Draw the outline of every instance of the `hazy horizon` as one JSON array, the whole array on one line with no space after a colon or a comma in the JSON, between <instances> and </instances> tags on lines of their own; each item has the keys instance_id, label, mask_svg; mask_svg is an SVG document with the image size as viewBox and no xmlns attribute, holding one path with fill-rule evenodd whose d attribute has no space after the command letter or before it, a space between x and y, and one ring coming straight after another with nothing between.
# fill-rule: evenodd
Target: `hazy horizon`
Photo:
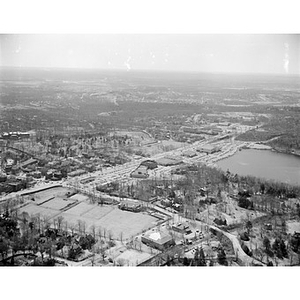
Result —
<instances>
[{"instance_id":1,"label":"hazy horizon","mask_svg":"<svg viewBox=\"0 0 300 300\"><path fill-rule=\"evenodd\" d=\"M0 36L0 67L81 69L133 71L187 72L192 73L219 73L250 74L300 75L300 35L264 34L144 34L127 34L123 35L113 34L100 35L92 34L83 35L65 34L8 34Z\"/></svg>"},{"instance_id":2,"label":"hazy horizon","mask_svg":"<svg viewBox=\"0 0 300 300\"><path fill-rule=\"evenodd\" d=\"M123 69L116 69L84 67L85 68L73 67L43 67L37 66L39 67L27 66L14 66L4 65L0 67L0 69L21 69L19 70L33 69L47 71L53 71L57 70L68 71L68 70L79 71L111 72L136 73L162 73L179 74L202 75L200 74L221 75L229 75L235 76L239 75L244 76L250 75L257 76L273 76L296 77L300 77L300 72L299 74L295 73L290 74L282 73L276 73L242 72L233 72L225 71L221 72L221 71L217 72L203 71L178 70L170 70L148 69L133 69L129 70Z\"/></svg>"}]
</instances>

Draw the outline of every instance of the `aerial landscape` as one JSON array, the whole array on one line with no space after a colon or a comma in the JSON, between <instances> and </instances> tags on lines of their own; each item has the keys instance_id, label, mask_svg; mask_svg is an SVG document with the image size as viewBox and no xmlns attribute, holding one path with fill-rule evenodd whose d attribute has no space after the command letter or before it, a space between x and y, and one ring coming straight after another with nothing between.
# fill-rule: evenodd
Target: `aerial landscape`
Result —
<instances>
[{"instance_id":1,"label":"aerial landscape","mask_svg":"<svg viewBox=\"0 0 300 300\"><path fill-rule=\"evenodd\" d=\"M168 39L154 36L131 41L130 48L116 46L119 38L123 44L130 43L124 37L105 37L106 47L90 48L93 55L85 57L89 50L78 48L66 38L66 56L61 55L60 60L48 65L52 54L40 46L41 56L30 53L33 63L20 54L23 50L28 54L32 41L30 35L1 35L3 62L0 71L0 266L36 266L155 267L164 266L179 267L202 266L210 267L267 266L300 266L300 94L299 55L293 65L293 53L299 53L299 35L248 38L265 50L264 40L268 40L268 54L258 59L259 68L249 71L255 60L245 63L249 69L238 69L236 61L246 59L225 49L214 50L212 37L201 37L198 44L197 36L172 38L167 53ZM217 62L197 71L193 66L194 52L185 46L192 42L202 56L200 64L217 58ZM178 68L156 68L159 60L166 64L172 60L172 52ZM240 44L248 45L244 36L232 38ZM221 51L225 51L223 68L218 69ZM116 50L126 53L118 66ZM97 50L102 54L96 59L106 66L94 65ZM87 45L91 47L102 39L98 36ZM214 36L216 40L223 40L226 49L226 37ZM58 56L62 50L58 47L52 51ZM192 56L184 59L185 51ZM180 68L186 63L191 69ZM251 50L257 58L257 48ZM175 56L172 47L179 49ZM205 40L206 49L200 44ZM84 56L84 63L77 63ZM43 35L34 38L43 40Z\"/></svg>"}]
</instances>

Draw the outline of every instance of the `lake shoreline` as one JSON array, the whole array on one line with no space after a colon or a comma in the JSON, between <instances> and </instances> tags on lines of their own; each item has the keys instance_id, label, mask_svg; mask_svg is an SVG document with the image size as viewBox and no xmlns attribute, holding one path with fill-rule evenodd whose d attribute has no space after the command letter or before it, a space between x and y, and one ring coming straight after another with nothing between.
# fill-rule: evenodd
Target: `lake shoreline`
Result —
<instances>
[{"instance_id":1,"label":"lake shoreline","mask_svg":"<svg viewBox=\"0 0 300 300\"><path fill-rule=\"evenodd\" d=\"M228 169L232 172L242 175L242 176L247 175L264 178L268 180L273 180L299 186L300 184L300 157L296 155L289 155L275 151L271 148L267 148L247 147L250 145L242 144L236 147L236 151L231 151L219 160L214 162L214 166L225 171ZM246 151L240 151L242 150L248 150Z\"/></svg>"}]
</instances>

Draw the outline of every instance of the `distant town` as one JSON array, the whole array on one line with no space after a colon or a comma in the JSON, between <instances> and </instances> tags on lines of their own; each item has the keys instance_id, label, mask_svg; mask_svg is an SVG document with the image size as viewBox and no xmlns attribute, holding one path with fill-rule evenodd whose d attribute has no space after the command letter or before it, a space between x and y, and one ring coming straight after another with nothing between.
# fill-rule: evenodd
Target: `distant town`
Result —
<instances>
[{"instance_id":1,"label":"distant town","mask_svg":"<svg viewBox=\"0 0 300 300\"><path fill-rule=\"evenodd\" d=\"M1 110L0 117L0 266L292 266L300 264L300 186L249 175L241 175L219 167L217 163L246 149L265 150L297 157L300 153L300 141L297 132L299 116L299 91L292 77L288 87L284 83L274 90L272 85L280 79L274 78L263 88L258 84L260 77L221 77L216 75L184 75L181 82L180 75L115 72L71 75L70 71L19 70L7 68L2 71L0 81ZM199 90L199 83L204 76L208 77Z\"/></svg>"}]
</instances>

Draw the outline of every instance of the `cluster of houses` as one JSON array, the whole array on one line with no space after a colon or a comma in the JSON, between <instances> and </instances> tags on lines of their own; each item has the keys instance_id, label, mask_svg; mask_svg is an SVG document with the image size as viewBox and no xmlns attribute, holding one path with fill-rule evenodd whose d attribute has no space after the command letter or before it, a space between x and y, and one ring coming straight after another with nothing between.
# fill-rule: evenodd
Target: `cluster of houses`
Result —
<instances>
[{"instance_id":1,"label":"cluster of houses","mask_svg":"<svg viewBox=\"0 0 300 300\"><path fill-rule=\"evenodd\" d=\"M0 193L7 193L16 192L30 186L30 183L27 181L23 179L20 179L14 176L7 176L3 174L1 174L0 177Z\"/></svg>"}]
</instances>

